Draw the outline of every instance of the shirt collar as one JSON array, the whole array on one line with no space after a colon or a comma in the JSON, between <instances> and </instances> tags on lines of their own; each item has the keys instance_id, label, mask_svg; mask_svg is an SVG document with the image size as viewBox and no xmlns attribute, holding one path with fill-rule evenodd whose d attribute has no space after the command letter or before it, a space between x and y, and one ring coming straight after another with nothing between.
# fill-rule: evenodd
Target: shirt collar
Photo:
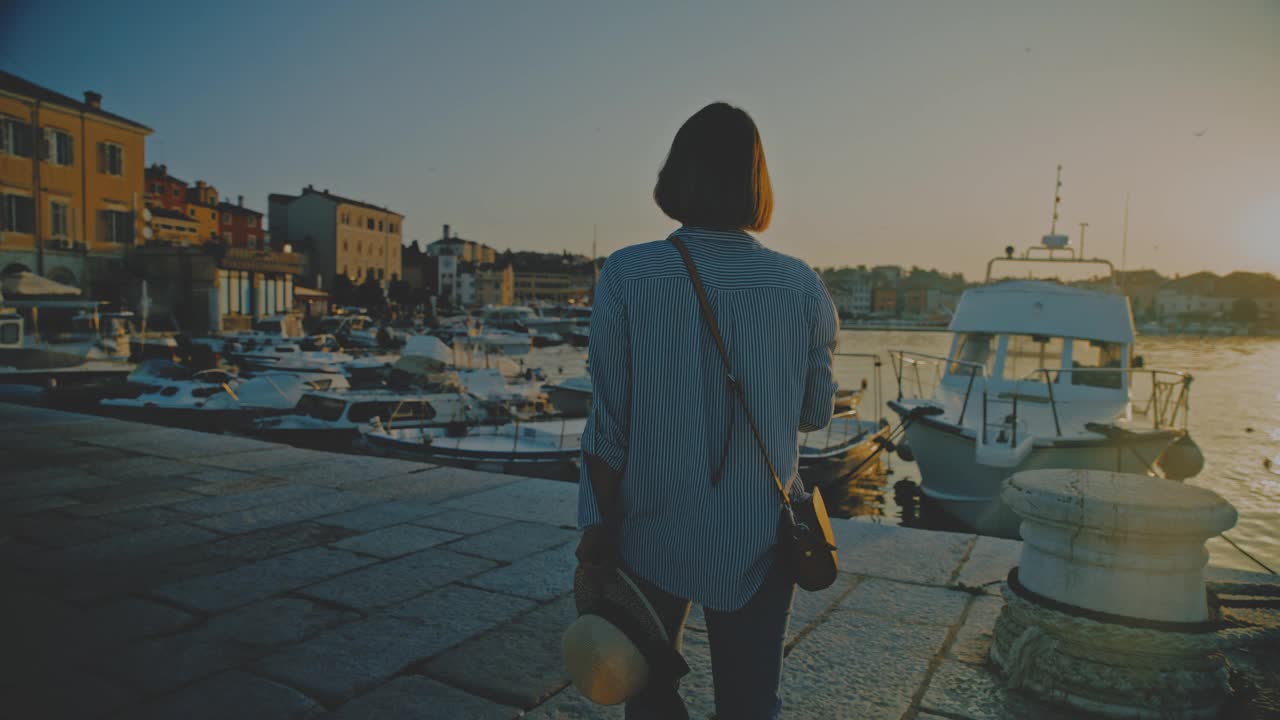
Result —
<instances>
[{"instance_id":1,"label":"shirt collar","mask_svg":"<svg viewBox=\"0 0 1280 720\"><path fill-rule=\"evenodd\" d=\"M672 233L684 239L706 240L735 243L745 243L755 247L762 247L759 241L745 231L737 230L728 231L724 230L716 230L703 227L684 225Z\"/></svg>"}]
</instances>

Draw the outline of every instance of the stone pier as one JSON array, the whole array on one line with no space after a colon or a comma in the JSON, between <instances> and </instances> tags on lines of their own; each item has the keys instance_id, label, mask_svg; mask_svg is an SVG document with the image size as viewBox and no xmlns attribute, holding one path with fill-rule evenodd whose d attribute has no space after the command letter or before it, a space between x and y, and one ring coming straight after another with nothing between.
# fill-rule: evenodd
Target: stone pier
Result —
<instances>
[{"instance_id":1,"label":"stone pier","mask_svg":"<svg viewBox=\"0 0 1280 720\"><path fill-rule=\"evenodd\" d=\"M547 718L622 718L620 708L594 708L569 686L559 655L559 636L570 620L576 487L571 484L292 448L254 441L0 403L0 566L3 570L0 622L0 716L18 718ZM991 629L1001 607L998 585L1018 559L1020 543L971 535L923 531L863 522L835 521L842 571L838 584L822 593L798 593L787 647L785 718L1059 719L1079 716L1003 689L986 663ZM1280 652L1231 656L1252 697L1240 717L1266 717L1266 707L1280 708ZM684 646L693 671L683 686L693 717L706 719L714 712L705 628L695 611ZM1280 585L1274 576L1210 569L1209 578Z\"/></svg>"}]
</instances>

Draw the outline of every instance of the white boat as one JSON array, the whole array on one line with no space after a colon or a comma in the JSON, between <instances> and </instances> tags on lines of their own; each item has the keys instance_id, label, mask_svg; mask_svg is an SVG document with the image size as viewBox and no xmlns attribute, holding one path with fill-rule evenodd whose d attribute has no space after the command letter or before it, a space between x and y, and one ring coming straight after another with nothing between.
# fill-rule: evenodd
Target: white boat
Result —
<instances>
[{"instance_id":1,"label":"white boat","mask_svg":"<svg viewBox=\"0 0 1280 720\"><path fill-rule=\"evenodd\" d=\"M590 413L592 398L592 387L590 375L582 375L563 378L553 383L548 383L543 387L551 403L560 414L569 417L585 417Z\"/></svg>"},{"instance_id":2,"label":"white boat","mask_svg":"<svg viewBox=\"0 0 1280 720\"><path fill-rule=\"evenodd\" d=\"M143 363L127 377L128 384L137 392L121 396L100 398L98 405L112 415L168 425L195 426L215 426L214 416L205 411L205 407L214 397L232 392L242 382L237 376L222 370L207 370L195 372L167 360L153 359Z\"/></svg>"},{"instance_id":3,"label":"white boat","mask_svg":"<svg viewBox=\"0 0 1280 720\"><path fill-rule=\"evenodd\" d=\"M77 334L67 337L44 337L28 334L24 318L17 312L0 310L0 383L48 385L63 382L86 382L93 379L122 379L137 368L128 360L129 344L127 335L101 336ZM21 305L27 308L38 308L49 303L37 303L33 301L9 301L14 305ZM64 306L75 302L61 301Z\"/></svg>"},{"instance_id":4,"label":"white boat","mask_svg":"<svg viewBox=\"0 0 1280 720\"><path fill-rule=\"evenodd\" d=\"M232 392L213 395L205 404L204 410L209 413L217 412L209 416L211 422L221 429L243 429L254 419L291 413L305 393L317 391L346 389L350 386L344 375L329 373L311 374L266 372L239 383Z\"/></svg>"},{"instance_id":5,"label":"white boat","mask_svg":"<svg viewBox=\"0 0 1280 720\"><path fill-rule=\"evenodd\" d=\"M1045 280L992 281L991 270L996 262L1052 263L1055 275L1089 262L1113 270L1107 261L1078 259L1064 237L1052 235L1019 257L996 258L988 265L987 284L964 292L950 324L953 340L947 358L906 351L891 351L898 387L898 399L888 404L906 423L905 437L919 467L924 500L967 528L986 534L1018 538L1019 518L999 499L1003 481L1017 471L1042 468L1077 468L1149 473L1158 464L1169 478L1182 479L1198 472L1203 463L1186 430L1190 374L1144 368L1132 352L1135 334L1128 298L1116 290L1083 289Z\"/></svg>"},{"instance_id":6,"label":"white boat","mask_svg":"<svg viewBox=\"0 0 1280 720\"><path fill-rule=\"evenodd\" d=\"M231 357L244 371L273 371L303 373L327 373L344 374L344 364L354 361L354 356L342 352L312 351L303 350L298 343L281 342L253 350L243 351Z\"/></svg>"},{"instance_id":7,"label":"white boat","mask_svg":"<svg viewBox=\"0 0 1280 720\"><path fill-rule=\"evenodd\" d=\"M293 445L323 449L349 448L360 433L361 428L377 418L384 428L396 429L449 426L457 424L470 425L492 420L492 415L477 398L459 393L423 393L379 389L318 392L309 392L303 395L291 413L252 421L250 432L264 439Z\"/></svg>"},{"instance_id":8,"label":"white boat","mask_svg":"<svg viewBox=\"0 0 1280 720\"><path fill-rule=\"evenodd\" d=\"M498 425L405 428L399 429L382 427L380 423L374 423L362 433L357 445L374 454L427 462L467 467L485 471L568 479L576 477L582 435L586 419L562 419L519 421Z\"/></svg>"},{"instance_id":9,"label":"white boat","mask_svg":"<svg viewBox=\"0 0 1280 720\"><path fill-rule=\"evenodd\" d=\"M872 458L879 446L875 438L888 438L889 427L870 420L864 420L851 413L833 417L828 426L821 430L800 434L799 457L799 472L807 487L828 488L844 482L852 473L868 471L878 472L881 466L879 457Z\"/></svg>"}]
</instances>

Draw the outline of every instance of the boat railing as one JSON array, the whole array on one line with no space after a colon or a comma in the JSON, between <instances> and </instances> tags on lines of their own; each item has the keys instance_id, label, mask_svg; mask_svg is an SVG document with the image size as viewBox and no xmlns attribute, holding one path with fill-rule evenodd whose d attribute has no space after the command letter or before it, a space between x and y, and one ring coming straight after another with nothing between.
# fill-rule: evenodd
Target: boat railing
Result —
<instances>
[{"instance_id":1,"label":"boat railing","mask_svg":"<svg viewBox=\"0 0 1280 720\"><path fill-rule=\"evenodd\" d=\"M871 387L874 405L877 413L882 413L884 407L881 370L883 363L878 353L847 353L837 352L832 354L835 359L843 358L870 361L874 370L874 383ZM835 422L828 422L825 431L824 447L832 447L833 437L841 443L846 442L857 437L860 433L856 426L851 427L843 423L839 423L841 429L837 431ZM856 407L851 410L833 414L832 420L841 419L856 419L860 417L859 409ZM806 439L813 433L805 433ZM864 383L864 392L866 388Z\"/></svg>"},{"instance_id":2,"label":"boat railing","mask_svg":"<svg viewBox=\"0 0 1280 720\"><path fill-rule=\"evenodd\" d=\"M981 363L950 358L943 356L905 350L889 350L898 390L897 399L901 400L905 397L929 398L933 396L945 373L945 369L949 366L953 368L951 374L958 376L967 376L968 386L965 396L965 411L976 378L987 378L986 366ZM914 393L907 392L914 386Z\"/></svg>"},{"instance_id":3,"label":"boat railing","mask_svg":"<svg viewBox=\"0 0 1280 720\"><path fill-rule=\"evenodd\" d=\"M1012 445L1016 445L1020 419L1019 402L1048 406L1056 435L1062 437L1062 406L1066 401L1056 396L1054 390L1060 379L1075 385L1122 388L1121 376L1128 378L1131 394L1134 378L1150 378L1150 389L1142 403L1131 402L1133 414L1149 418L1153 429L1172 428L1186 430L1189 420L1189 395L1192 376L1186 372L1137 367L1133 368L1038 368L1015 382L1011 390L990 394L986 382L981 384L981 432L986 443L988 430L995 430ZM986 369L982 364L911 351L891 350L890 354L898 386L898 400L908 396L925 399L932 398L944 374L943 369L950 365L952 376L968 377L957 424L963 426L966 415L974 405L975 379L988 380ZM1088 377L1076 383L1068 380L1078 375ZM998 412L994 406L1008 407L1008 412Z\"/></svg>"},{"instance_id":4,"label":"boat railing","mask_svg":"<svg viewBox=\"0 0 1280 720\"><path fill-rule=\"evenodd\" d=\"M1018 399L1047 404L1050 409L1056 435L1062 437L1062 423L1059 408L1060 400L1055 397L1054 389L1065 376L1071 385L1090 385L1117 389L1126 386L1119 381L1122 376L1129 379L1128 385L1132 394L1133 378L1150 378L1150 388L1143 403L1130 402L1134 414L1149 418L1153 429L1175 428L1185 430L1189 422L1189 394L1193 377L1187 372L1137 367L1133 368L1038 368L1016 382L1010 395L1013 401L1015 433L1017 421L1017 403ZM1036 388L1046 388L1045 394L1023 391L1024 383L1034 383ZM1076 375L1085 376L1077 383Z\"/></svg>"}]
</instances>

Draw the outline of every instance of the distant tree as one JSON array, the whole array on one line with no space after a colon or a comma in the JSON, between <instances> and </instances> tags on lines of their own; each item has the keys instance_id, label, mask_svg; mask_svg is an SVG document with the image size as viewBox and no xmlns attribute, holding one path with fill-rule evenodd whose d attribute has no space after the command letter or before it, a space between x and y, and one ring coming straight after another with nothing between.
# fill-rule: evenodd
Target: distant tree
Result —
<instances>
[{"instance_id":1,"label":"distant tree","mask_svg":"<svg viewBox=\"0 0 1280 720\"><path fill-rule=\"evenodd\" d=\"M402 306L409 306L412 301L412 289L408 282L396 279L389 283L387 296L390 300Z\"/></svg>"},{"instance_id":2,"label":"distant tree","mask_svg":"<svg viewBox=\"0 0 1280 720\"><path fill-rule=\"evenodd\" d=\"M1230 315L1231 319L1240 322L1253 322L1257 320L1259 307L1256 302L1249 298L1240 298L1234 301Z\"/></svg>"},{"instance_id":3,"label":"distant tree","mask_svg":"<svg viewBox=\"0 0 1280 720\"><path fill-rule=\"evenodd\" d=\"M387 307L386 297L380 284L373 274L368 273L364 282L356 290L356 304L365 308L371 316L380 317L385 314Z\"/></svg>"},{"instance_id":4,"label":"distant tree","mask_svg":"<svg viewBox=\"0 0 1280 720\"><path fill-rule=\"evenodd\" d=\"M346 274L335 274L333 285L330 294L332 303L338 305L350 305L355 304L356 300L355 286Z\"/></svg>"}]
</instances>

